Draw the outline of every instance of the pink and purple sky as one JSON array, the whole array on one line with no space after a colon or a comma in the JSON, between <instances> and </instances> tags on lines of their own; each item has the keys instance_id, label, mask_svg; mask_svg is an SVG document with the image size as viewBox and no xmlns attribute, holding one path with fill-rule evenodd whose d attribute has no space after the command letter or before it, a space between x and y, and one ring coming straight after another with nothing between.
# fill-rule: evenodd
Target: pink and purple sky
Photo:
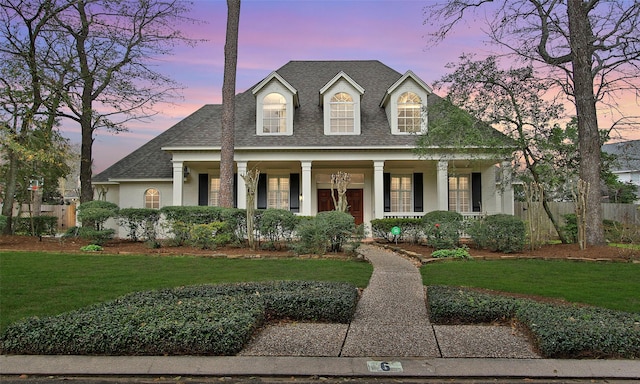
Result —
<instances>
[{"instance_id":1,"label":"pink and purple sky","mask_svg":"<svg viewBox=\"0 0 640 384\"><path fill-rule=\"evenodd\" d=\"M484 32L472 22L458 27L453 35L436 47L429 47L427 34L430 30L425 24L424 6L431 0L242 0L240 23L236 93L243 92L259 82L270 73L291 60L378 60L401 73L411 70L429 85L447 73L446 64L457 60L462 53L476 53L480 59L497 49L485 43ZM223 76L226 17L226 0L194 0L192 16L205 23L185 25L185 32L191 38L208 40L193 47L178 47L173 55L157 63L161 72L169 75L184 87L180 98L170 103L157 106L158 114L146 122L132 122L128 124L128 132L113 134L101 129L96 133L94 144L94 173L97 174L205 104L221 103L221 91ZM65 122L63 132L74 142L80 142L79 128ZM640 139L640 131L625 133L625 139ZM634 98L630 98L626 109L636 110L638 106Z\"/></svg>"}]
</instances>

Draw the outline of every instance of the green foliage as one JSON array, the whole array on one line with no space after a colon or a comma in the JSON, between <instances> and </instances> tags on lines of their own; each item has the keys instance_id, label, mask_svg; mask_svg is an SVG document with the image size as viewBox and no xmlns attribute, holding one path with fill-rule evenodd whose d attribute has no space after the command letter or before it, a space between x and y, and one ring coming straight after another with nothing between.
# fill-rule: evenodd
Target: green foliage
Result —
<instances>
[{"instance_id":1,"label":"green foliage","mask_svg":"<svg viewBox=\"0 0 640 384\"><path fill-rule=\"evenodd\" d=\"M562 228L566 239L571 243L576 243L578 239L578 230L577 219L576 214L566 214L563 216L565 224Z\"/></svg>"},{"instance_id":2,"label":"green foliage","mask_svg":"<svg viewBox=\"0 0 640 384\"><path fill-rule=\"evenodd\" d=\"M459 287L428 286L427 290L429 310L432 322L440 324L463 324L486 323L515 319L525 326L533 337L538 350L545 358L640 358L640 314L635 314L593 307L584 307L541 303L526 299L519 299L497 295L493 295Z\"/></svg>"},{"instance_id":3,"label":"green foliage","mask_svg":"<svg viewBox=\"0 0 640 384\"><path fill-rule=\"evenodd\" d=\"M310 253L315 254L323 254L327 252L337 252L342 250L352 237L358 235L353 216L345 212L333 211L319 212L312 220L303 220L296 229L299 239L297 244L291 245L295 253L302 254Z\"/></svg>"},{"instance_id":4,"label":"green foliage","mask_svg":"<svg viewBox=\"0 0 640 384\"><path fill-rule=\"evenodd\" d=\"M459 244L460 233L463 229L463 217L460 213L453 211L433 211L424 215L422 220L428 245L436 249L455 249Z\"/></svg>"},{"instance_id":5,"label":"green foliage","mask_svg":"<svg viewBox=\"0 0 640 384\"><path fill-rule=\"evenodd\" d=\"M228 244L231 240L231 235L225 222L213 222L208 224L195 224L190 227L188 244L201 249L214 249L218 246Z\"/></svg>"},{"instance_id":6,"label":"green foliage","mask_svg":"<svg viewBox=\"0 0 640 384\"><path fill-rule=\"evenodd\" d=\"M97 245L103 245L114 237L115 233L115 229L107 229L97 230L91 227L78 227L77 230L77 234L80 238L88 240Z\"/></svg>"},{"instance_id":7,"label":"green foliage","mask_svg":"<svg viewBox=\"0 0 640 384\"><path fill-rule=\"evenodd\" d=\"M133 355L234 355L242 349L253 333L263 322L265 317L336 322L349 322L354 314L358 296L356 287L347 283L289 281L283 282L193 286L130 294L115 300L48 318L30 318L9 326L0 338L1 353L25 354Z\"/></svg>"},{"instance_id":8,"label":"green foliage","mask_svg":"<svg viewBox=\"0 0 640 384\"><path fill-rule=\"evenodd\" d=\"M458 248L452 249L440 249L435 251L431 253L431 257L436 258L443 258L466 259L472 259L472 258L468 251L468 248L463 246Z\"/></svg>"},{"instance_id":9,"label":"green foliage","mask_svg":"<svg viewBox=\"0 0 640 384\"><path fill-rule=\"evenodd\" d=\"M424 231L422 223L422 219L408 218L385 218L381 219L377 219L371 220L372 231L375 238L383 238L389 241L393 241L397 240L404 241L408 241L411 243L418 243L424 235ZM396 226L401 229L401 233L398 239L391 233L391 229Z\"/></svg>"},{"instance_id":10,"label":"green foliage","mask_svg":"<svg viewBox=\"0 0 640 384\"><path fill-rule=\"evenodd\" d=\"M291 241L295 228L298 223L298 220L294 213L288 210L280 209L268 209L262 212L258 225L258 228L261 236L267 240L272 246L277 247L282 240Z\"/></svg>"},{"instance_id":11,"label":"green foliage","mask_svg":"<svg viewBox=\"0 0 640 384\"><path fill-rule=\"evenodd\" d=\"M88 252L95 252L102 251L105 249L101 246L96 244L89 244L91 245L87 245L80 248L81 251Z\"/></svg>"},{"instance_id":12,"label":"green foliage","mask_svg":"<svg viewBox=\"0 0 640 384\"><path fill-rule=\"evenodd\" d=\"M169 230L173 235L173 243L178 246L186 244L189 240L189 234L192 226L198 224L206 224L214 222L224 222L226 223L233 242L242 242L246 233L246 211L238 209L208 206L164 206L159 211L164 215L168 222Z\"/></svg>"},{"instance_id":13,"label":"green foliage","mask_svg":"<svg viewBox=\"0 0 640 384\"><path fill-rule=\"evenodd\" d=\"M19 217L13 218L14 228L14 232L17 234L23 234L32 236L53 235L57 232L57 217L51 216L35 216L33 217Z\"/></svg>"},{"instance_id":14,"label":"green foliage","mask_svg":"<svg viewBox=\"0 0 640 384\"><path fill-rule=\"evenodd\" d=\"M157 234L156 230L160 217L160 211L156 209L144 208L122 208L118 213L119 225L124 226L127 230L129 238L134 241L144 240L145 241L152 244L157 242Z\"/></svg>"},{"instance_id":15,"label":"green foliage","mask_svg":"<svg viewBox=\"0 0 640 384\"><path fill-rule=\"evenodd\" d=\"M102 230L105 222L110 218L118 217L117 216L119 208L116 204L110 202L98 200L93 200L79 205L77 209L77 214L78 220L82 222L84 227L92 226L97 231Z\"/></svg>"},{"instance_id":16,"label":"green foliage","mask_svg":"<svg viewBox=\"0 0 640 384\"><path fill-rule=\"evenodd\" d=\"M490 215L474 222L470 226L467 231L476 245L480 248L503 252L504 253L509 253L521 251L524 247L526 236L526 232L524 222L520 219L512 215L502 214Z\"/></svg>"},{"instance_id":17,"label":"green foliage","mask_svg":"<svg viewBox=\"0 0 640 384\"><path fill-rule=\"evenodd\" d=\"M2 232L6 226L7 224L7 217L3 215L0 215L0 232Z\"/></svg>"},{"instance_id":18,"label":"green foliage","mask_svg":"<svg viewBox=\"0 0 640 384\"><path fill-rule=\"evenodd\" d=\"M638 242L640 237L637 225L621 223L613 220L603 220L603 224L606 241L612 243L631 243ZM563 230L568 240L572 243L577 242L578 232L577 219L575 214L567 214L562 217L564 217L565 225L563 226Z\"/></svg>"}]
</instances>

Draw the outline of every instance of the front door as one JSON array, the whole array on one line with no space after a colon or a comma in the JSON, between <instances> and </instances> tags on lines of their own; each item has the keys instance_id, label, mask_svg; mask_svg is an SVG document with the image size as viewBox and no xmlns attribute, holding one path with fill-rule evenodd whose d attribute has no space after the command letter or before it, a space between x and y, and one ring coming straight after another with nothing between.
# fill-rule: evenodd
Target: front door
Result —
<instances>
[{"instance_id":1,"label":"front door","mask_svg":"<svg viewBox=\"0 0 640 384\"><path fill-rule=\"evenodd\" d=\"M363 189L348 189L346 193L346 197L348 205L348 212L354 217L356 225L362 224L364 215L363 212ZM331 189L318 189L318 212L329 211L334 210L334 205L331 196Z\"/></svg>"}]
</instances>

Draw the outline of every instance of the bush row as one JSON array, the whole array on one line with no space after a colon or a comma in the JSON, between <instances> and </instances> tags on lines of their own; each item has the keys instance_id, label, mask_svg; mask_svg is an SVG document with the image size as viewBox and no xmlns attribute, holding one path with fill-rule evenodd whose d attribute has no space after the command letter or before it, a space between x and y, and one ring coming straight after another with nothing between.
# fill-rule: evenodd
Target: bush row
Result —
<instances>
[{"instance_id":1,"label":"bush row","mask_svg":"<svg viewBox=\"0 0 640 384\"><path fill-rule=\"evenodd\" d=\"M424 215L421 219L401 218L376 219L371 221L374 237L386 239L390 241L403 240L415 243L425 239L427 244L437 250L446 249L454 249L460 246L460 237L462 233L468 234L473 242L478 247L508 253L520 251L524 248L526 235L524 222L516 216L503 214L490 215L467 223L460 213L449 211L433 211ZM401 229L400 235L391 234L393 226Z\"/></svg>"},{"instance_id":2,"label":"bush row","mask_svg":"<svg viewBox=\"0 0 640 384\"><path fill-rule=\"evenodd\" d=\"M346 323L350 321L354 313L358 298L356 286L347 283L329 282L283 281L279 282L192 286L130 294L112 301L51 317L41 318L34 317L10 325L0 338L0 349L3 354L59 354L104 355L234 355L244 347L253 333L267 319L289 318L297 320L313 320Z\"/></svg>"},{"instance_id":3,"label":"bush row","mask_svg":"<svg viewBox=\"0 0 640 384\"><path fill-rule=\"evenodd\" d=\"M441 324L460 324L489 323L515 319L528 329L539 352L547 358L640 358L640 314L617 311L594 307L587 307L572 305L556 305L538 302L528 299L519 299L497 295L493 295L459 287L429 286L427 289L429 310L431 321Z\"/></svg>"},{"instance_id":4,"label":"bush row","mask_svg":"<svg viewBox=\"0 0 640 384\"><path fill-rule=\"evenodd\" d=\"M161 231L169 234L169 244L174 246L189 245L204 249L211 249L231 243L243 244L247 235L246 211L240 209L203 206L167 206L158 210L135 208L118 209L117 204L101 201L92 201L78 206L78 216L84 227L69 229L68 236L80 236L100 245L113 238L114 230L105 228L105 222L110 218L116 218L119 225L126 229L128 237L135 241L143 240L153 248L160 246L159 238ZM274 249L290 243L294 240L300 240L293 248L300 253L324 253L328 251L341 251L345 245L356 243L351 240L361 240L364 236L363 227L357 228L351 215L337 211L321 212L314 218L300 217L287 210L278 209L256 210L254 217L255 234L262 248Z\"/></svg>"},{"instance_id":5,"label":"bush row","mask_svg":"<svg viewBox=\"0 0 640 384\"><path fill-rule=\"evenodd\" d=\"M604 219L603 224L606 242L621 243L636 243L640 242L640 227L631 223L622 223L617 221ZM578 231L577 218L575 214L567 214L563 216L565 224L562 228L567 239L572 243L576 243L578 239Z\"/></svg>"}]
</instances>

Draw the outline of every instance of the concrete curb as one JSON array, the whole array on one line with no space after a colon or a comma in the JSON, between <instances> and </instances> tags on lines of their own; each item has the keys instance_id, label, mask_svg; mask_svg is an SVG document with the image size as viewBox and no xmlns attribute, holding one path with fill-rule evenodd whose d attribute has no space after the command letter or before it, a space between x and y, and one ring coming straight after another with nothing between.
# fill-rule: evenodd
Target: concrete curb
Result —
<instances>
[{"instance_id":1,"label":"concrete curb","mask_svg":"<svg viewBox=\"0 0 640 384\"><path fill-rule=\"evenodd\" d=\"M640 361L630 360L576 360L530 359L420 358L356 358L334 357L253 357L141 356L137 357L123 356L47 356L1 355L0 360L0 374L5 375L58 375L105 376L109 375L130 376L160 375L221 376L321 376L346 377L402 377L441 378L519 378L556 379L611 379L640 380Z\"/></svg>"}]
</instances>

